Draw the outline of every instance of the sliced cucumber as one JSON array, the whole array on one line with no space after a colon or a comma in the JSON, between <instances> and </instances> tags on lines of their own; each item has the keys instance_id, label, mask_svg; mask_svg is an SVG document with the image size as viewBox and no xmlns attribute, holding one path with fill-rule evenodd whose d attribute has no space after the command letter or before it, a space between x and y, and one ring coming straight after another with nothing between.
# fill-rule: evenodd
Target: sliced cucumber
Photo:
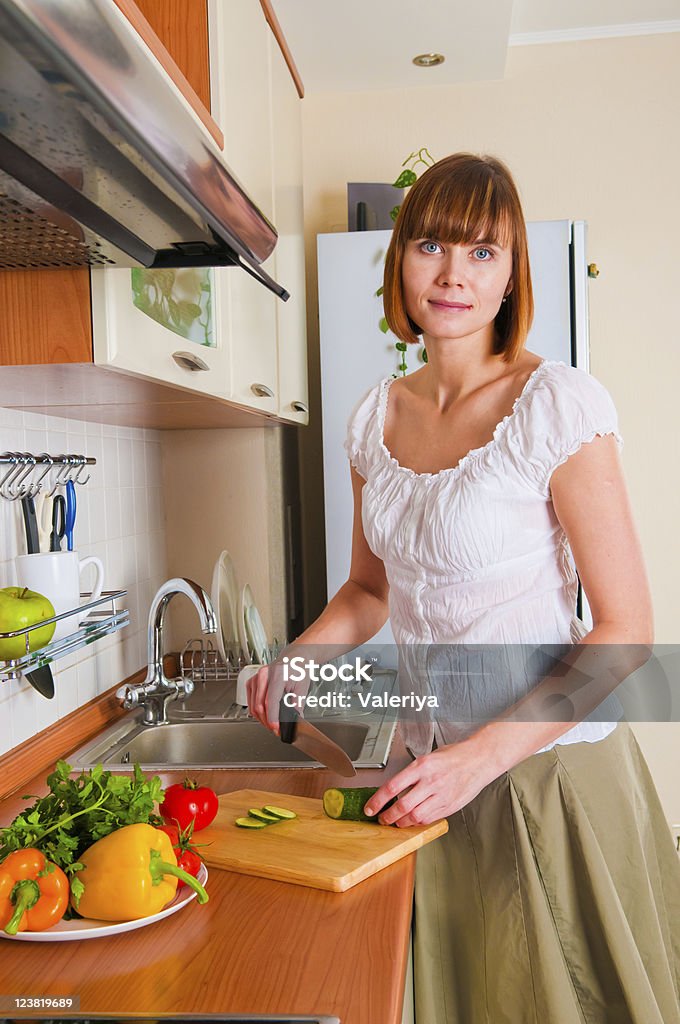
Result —
<instances>
[{"instance_id":1,"label":"sliced cucumber","mask_svg":"<svg viewBox=\"0 0 680 1024\"><path fill-rule=\"evenodd\" d=\"M240 817L235 820L235 824L237 827L251 829L261 829L267 827L267 823L263 821L259 821L252 817Z\"/></svg>"},{"instance_id":2,"label":"sliced cucumber","mask_svg":"<svg viewBox=\"0 0 680 1024\"><path fill-rule=\"evenodd\" d=\"M282 819L271 813L267 812L266 808L264 809L250 808L248 813L251 817L260 821L266 824L269 824L277 822Z\"/></svg>"},{"instance_id":3,"label":"sliced cucumber","mask_svg":"<svg viewBox=\"0 0 680 1024\"><path fill-rule=\"evenodd\" d=\"M364 806L377 790L378 787L356 787L354 788L331 788L326 790L323 795L323 806L325 814L334 819L357 821L377 821L377 817L370 817L364 814Z\"/></svg>"},{"instance_id":4,"label":"sliced cucumber","mask_svg":"<svg viewBox=\"0 0 680 1024\"><path fill-rule=\"evenodd\" d=\"M285 820L291 820L297 817L296 813L283 807L267 805L263 809L264 812L275 817L276 819Z\"/></svg>"}]
</instances>

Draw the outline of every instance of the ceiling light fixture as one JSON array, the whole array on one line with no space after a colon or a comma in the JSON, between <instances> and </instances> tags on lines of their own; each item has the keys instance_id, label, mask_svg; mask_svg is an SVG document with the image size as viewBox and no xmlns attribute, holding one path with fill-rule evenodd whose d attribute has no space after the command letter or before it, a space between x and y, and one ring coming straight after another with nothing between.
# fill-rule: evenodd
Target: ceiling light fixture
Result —
<instances>
[{"instance_id":1,"label":"ceiling light fixture","mask_svg":"<svg viewBox=\"0 0 680 1024\"><path fill-rule=\"evenodd\" d=\"M433 67L441 64L445 61L445 57L441 54L437 53L424 53L414 57L412 63L420 67Z\"/></svg>"}]
</instances>

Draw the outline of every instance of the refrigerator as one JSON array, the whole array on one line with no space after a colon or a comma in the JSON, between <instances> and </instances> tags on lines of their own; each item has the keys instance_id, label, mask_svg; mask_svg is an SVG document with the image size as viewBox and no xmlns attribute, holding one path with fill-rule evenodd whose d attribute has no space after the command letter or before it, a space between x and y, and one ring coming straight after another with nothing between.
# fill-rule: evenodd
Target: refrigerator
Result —
<instances>
[{"instance_id":1,"label":"refrigerator","mask_svg":"<svg viewBox=\"0 0 680 1024\"><path fill-rule=\"evenodd\" d=\"M380 230L325 234L318 235L318 276L327 595L329 600L347 579L350 564L353 503L348 460L344 447L348 419L360 398L378 381L398 371L399 355L395 348L396 337L381 332L382 299L375 294L382 283L384 260L392 230ZM584 221L559 220L527 223L535 309L534 320L525 346L540 356L589 370L589 351L587 294L586 225ZM360 652L368 656L372 645L394 645L394 639L388 622ZM409 373L421 367L420 347L409 345L406 357ZM593 625L587 603L579 588L578 614L588 626Z\"/></svg>"}]
</instances>

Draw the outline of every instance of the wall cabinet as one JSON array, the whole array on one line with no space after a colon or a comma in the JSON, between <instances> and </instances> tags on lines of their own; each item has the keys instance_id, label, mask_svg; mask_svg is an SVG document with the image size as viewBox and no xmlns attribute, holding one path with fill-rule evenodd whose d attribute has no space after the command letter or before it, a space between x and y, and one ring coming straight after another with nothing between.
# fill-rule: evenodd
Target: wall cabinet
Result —
<instances>
[{"instance_id":1,"label":"wall cabinet","mask_svg":"<svg viewBox=\"0 0 680 1024\"><path fill-rule=\"evenodd\" d=\"M166 278L159 278L159 288L128 269L93 270L88 288L88 271L0 272L0 302L5 310L0 338L0 364L17 367L74 364L98 367L105 373L117 371L158 384L290 422L306 423L306 363L300 102L290 74L257 0L140 0L138 5L203 102L210 102L213 116L224 133L224 158L251 197L279 231L279 244L264 267L292 293L285 304L238 267L201 271L175 272L177 292L165 296ZM36 295L47 293L54 302L36 305ZM201 332L209 333L207 309L209 305L211 344L205 344ZM78 332L61 330L63 323L78 324ZM195 323L188 325L182 311L191 310ZM131 0L116 0L123 11ZM205 303L200 315L195 314L198 303ZM195 425L210 425L199 416Z\"/></svg>"},{"instance_id":2,"label":"wall cabinet","mask_svg":"<svg viewBox=\"0 0 680 1024\"><path fill-rule=\"evenodd\" d=\"M213 111L225 135L224 154L227 163L265 215L277 226L279 237L275 251L263 267L292 294L285 304L247 275L232 268L217 272L221 288L225 330L229 330L231 355L231 399L237 404L260 408L264 412L294 423L307 423L307 381L300 101L293 79L259 4L249 0L233 0L227 5L215 0L209 4Z\"/></svg>"}]
</instances>

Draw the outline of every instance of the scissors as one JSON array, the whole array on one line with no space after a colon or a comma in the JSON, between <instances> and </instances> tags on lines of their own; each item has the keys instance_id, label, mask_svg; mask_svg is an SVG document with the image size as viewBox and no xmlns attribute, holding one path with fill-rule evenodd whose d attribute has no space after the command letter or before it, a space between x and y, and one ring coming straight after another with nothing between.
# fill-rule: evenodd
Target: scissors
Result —
<instances>
[{"instance_id":1,"label":"scissors","mask_svg":"<svg viewBox=\"0 0 680 1024\"><path fill-rule=\"evenodd\" d=\"M54 552L61 550L61 542L65 534L66 519L65 506L66 504L63 496L58 495L54 497L52 505L52 530L50 536L49 551Z\"/></svg>"},{"instance_id":2,"label":"scissors","mask_svg":"<svg viewBox=\"0 0 680 1024\"><path fill-rule=\"evenodd\" d=\"M75 485L70 479L66 483L66 500L65 523L65 534L67 545L67 550L73 551L73 534L76 516L76 502Z\"/></svg>"}]
</instances>

